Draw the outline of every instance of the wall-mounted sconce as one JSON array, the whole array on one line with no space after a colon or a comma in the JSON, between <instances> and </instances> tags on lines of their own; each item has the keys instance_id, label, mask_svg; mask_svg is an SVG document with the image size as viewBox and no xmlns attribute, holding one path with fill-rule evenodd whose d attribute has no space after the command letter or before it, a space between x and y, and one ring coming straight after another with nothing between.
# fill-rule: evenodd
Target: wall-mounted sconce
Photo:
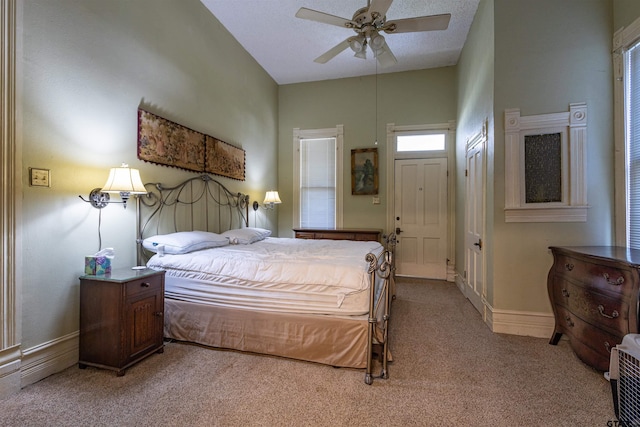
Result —
<instances>
[{"instance_id":1,"label":"wall-mounted sconce","mask_svg":"<svg viewBox=\"0 0 640 427\"><path fill-rule=\"evenodd\" d=\"M264 199L263 206L266 209L274 209L275 205L282 203L279 197L278 191L272 191L267 191ZM257 201L253 201L253 207L254 211L257 211L259 207L259 203Z\"/></svg>"},{"instance_id":2,"label":"wall-mounted sconce","mask_svg":"<svg viewBox=\"0 0 640 427\"><path fill-rule=\"evenodd\" d=\"M102 188L96 188L91 191L89 195L89 200L84 199L82 196L79 196L83 201L91 203L92 206L98 209L104 208L107 204L114 203L122 203L126 210L126 204L131 194L146 194L147 192L143 184L138 170L129 168L127 164L123 163L121 167L111 168L108 179ZM118 202L114 201L110 201L109 193L119 193L122 201Z\"/></svg>"}]
</instances>

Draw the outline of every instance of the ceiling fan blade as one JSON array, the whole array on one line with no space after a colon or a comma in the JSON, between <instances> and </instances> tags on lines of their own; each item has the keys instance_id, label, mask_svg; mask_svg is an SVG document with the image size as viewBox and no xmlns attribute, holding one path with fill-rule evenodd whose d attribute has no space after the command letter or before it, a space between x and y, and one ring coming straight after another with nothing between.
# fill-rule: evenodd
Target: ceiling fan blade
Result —
<instances>
[{"instance_id":1,"label":"ceiling fan blade","mask_svg":"<svg viewBox=\"0 0 640 427\"><path fill-rule=\"evenodd\" d=\"M385 32L390 34L395 33L418 32L423 31L446 30L448 27L451 16L451 14L442 14L440 15L435 15L404 19L396 20L387 22L383 29Z\"/></svg>"},{"instance_id":2,"label":"ceiling fan blade","mask_svg":"<svg viewBox=\"0 0 640 427\"><path fill-rule=\"evenodd\" d=\"M305 19L317 22L338 26L345 28L352 28L356 25L354 22L348 19L332 15L302 7L298 11L295 16L298 18Z\"/></svg>"},{"instance_id":3,"label":"ceiling fan blade","mask_svg":"<svg viewBox=\"0 0 640 427\"><path fill-rule=\"evenodd\" d=\"M337 45L314 60L314 62L318 63L323 64L327 62L336 56L343 51L349 46L351 40L351 36Z\"/></svg>"},{"instance_id":4,"label":"ceiling fan blade","mask_svg":"<svg viewBox=\"0 0 640 427\"><path fill-rule=\"evenodd\" d=\"M381 66L384 68L397 64L397 60L387 44L385 43L383 48L378 51L376 55L376 58Z\"/></svg>"},{"instance_id":5,"label":"ceiling fan blade","mask_svg":"<svg viewBox=\"0 0 640 427\"><path fill-rule=\"evenodd\" d=\"M393 1L394 0L372 0L369 9L369 13L370 15L375 12L377 12L383 18L386 14Z\"/></svg>"}]
</instances>

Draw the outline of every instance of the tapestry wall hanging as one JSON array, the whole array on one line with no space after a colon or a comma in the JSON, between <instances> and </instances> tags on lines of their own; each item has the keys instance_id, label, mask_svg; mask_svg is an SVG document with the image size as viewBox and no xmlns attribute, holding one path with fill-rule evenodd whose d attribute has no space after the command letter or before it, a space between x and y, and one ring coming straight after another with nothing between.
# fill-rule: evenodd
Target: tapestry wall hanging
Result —
<instances>
[{"instance_id":1,"label":"tapestry wall hanging","mask_svg":"<svg viewBox=\"0 0 640 427\"><path fill-rule=\"evenodd\" d=\"M138 109L138 159L148 162L198 172L204 172L227 177L238 180L245 180L245 151L220 140L193 130L144 110Z\"/></svg>"}]
</instances>

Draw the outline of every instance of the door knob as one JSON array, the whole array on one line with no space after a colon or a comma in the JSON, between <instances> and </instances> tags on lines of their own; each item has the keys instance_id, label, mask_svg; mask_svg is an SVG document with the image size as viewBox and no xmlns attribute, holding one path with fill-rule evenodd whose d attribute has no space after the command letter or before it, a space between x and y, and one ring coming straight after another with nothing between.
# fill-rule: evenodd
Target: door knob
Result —
<instances>
[{"instance_id":1,"label":"door knob","mask_svg":"<svg viewBox=\"0 0 640 427\"><path fill-rule=\"evenodd\" d=\"M395 231L395 232L397 235L401 233L402 231L398 226Z\"/></svg>"},{"instance_id":2,"label":"door knob","mask_svg":"<svg viewBox=\"0 0 640 427\"><path fill-rule=\"evenodd\" d=\"M481 251L482 247L482 241L480 238L479 241L475 243L474 242L474 246L478 246Z\"/></svg>"}]
</instances>

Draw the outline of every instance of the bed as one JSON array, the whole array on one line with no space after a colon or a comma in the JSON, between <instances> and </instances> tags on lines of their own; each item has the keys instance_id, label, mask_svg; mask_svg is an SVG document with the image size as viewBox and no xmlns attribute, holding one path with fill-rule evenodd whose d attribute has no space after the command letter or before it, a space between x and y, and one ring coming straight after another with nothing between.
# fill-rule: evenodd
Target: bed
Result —
<instances>
[{"instance_id":1,"label":"bed","mask_svg":"<svg viewBox=\"0 0 640 427\"><path fill-rule=\"evenodd\" d=\"M138 261L151 268L165 270L165 338L209 346L290 358L340 367L365 369L365 383L372 384L373 378L388 378L387 364L390 359L388 343L388 328L393 290L393 235L388 236L385 247L378 242L315 240L271 237L269 230L249 226L249 197L243 194L232 192L210 175L202 175L173 186L157 183L146 184L149 194L138 198ZM373 377L374 354L380 366L380 375Z\"/></svg>"}]
</instances>

